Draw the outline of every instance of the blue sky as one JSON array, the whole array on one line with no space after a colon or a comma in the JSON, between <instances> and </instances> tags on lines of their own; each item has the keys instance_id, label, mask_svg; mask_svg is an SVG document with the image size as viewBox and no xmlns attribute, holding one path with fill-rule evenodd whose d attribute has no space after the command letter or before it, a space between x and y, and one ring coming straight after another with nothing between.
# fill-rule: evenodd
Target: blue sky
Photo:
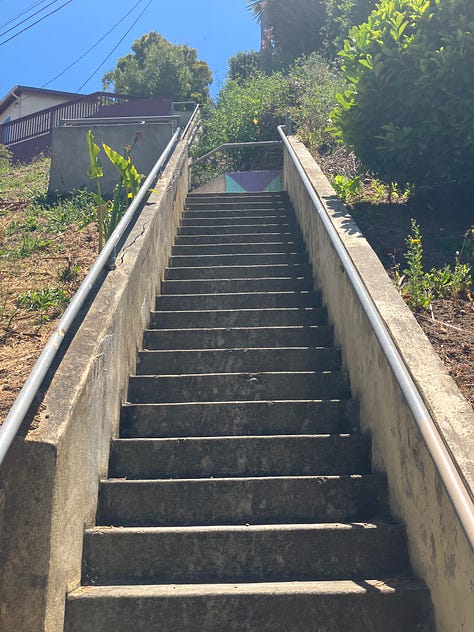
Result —
<instances>
[{"instance_id":1,"label":"blue sky","mask_svg":"<svg viewBox=\"0 0 474 632\"><path fill-rule=\"evenodd\" d=\"M1 43L36 20L64 4L67 0L16 0L0 0L0 42L0 99L15 85L42 87L98 42L139 0L72 0L58 12L6 43ZM128 53L133 41L145 33L155 30L173 43L189 45L197 49L199 58L207 62L213 71L214 83L210 91L215 95L225 79L228 58L239 51L259 48L259 29L242 0L153 0L145 12L107 62L80 92L89 93L102 89L101 79L104 72L114 67L118 58ZM143 0L130 14L81 61L46 87L52 89L76 92L118 43L150 1ZM42 8L42 12L17 28L5 33L17 23Z\"/></svg>"}]
</instances>

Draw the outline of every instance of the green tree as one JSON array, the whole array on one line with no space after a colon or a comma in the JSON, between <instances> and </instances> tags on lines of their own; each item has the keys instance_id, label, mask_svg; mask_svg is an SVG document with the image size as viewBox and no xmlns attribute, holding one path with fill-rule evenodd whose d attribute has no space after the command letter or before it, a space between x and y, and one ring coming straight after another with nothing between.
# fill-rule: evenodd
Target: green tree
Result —
<instances>
[{"instance_id":1,"label":"green tree","mask_svg":"<svg viewBox=\"0 0 474 632\"><path fill-rule=\"evenodd\" d=\"M274 49L273 56L284 64L288 64L302 55L308 54L322 48L323 40L323 29L326 19L326 0L270 0L246 0L247 7L262 26L262 54L268 48L268 32L271 31L271 43Z\"/></svg>"},{"instance_id":2,"label":"green tree","mask_svg":"<svg viewBox=\"0 0 474 632\"><path fill-rule=\"evenodd\" d=\"M133 52L119 59L114 70L105 73L103 80L104 89L119 93L150 97L155 96L167 97L178 101L195 100L201 103L206 103L210 100L209 87L212 81L212 76L207 63L197 59L197 51L186 45L173 45L156 32L152 31L134 42L132 46Z\"/></svg>"},{"instance_id":3,"label":"green tree","mask_svg":"<svg viewBox=\"0 0 474 632\"><path fill-rule=\"evenodd\" d=\"M326 24L324 28L325 38L325 48L330 57L335 57L343 47L344 40L348 37L351 26L359 25L365 22L375 6L378 0L328 0L327 5L327 11Z\"/></svg>"},{"instance_id":4,"label":"green tree","mask_svg":"<svg viewBox=\"0 0 474 632\"><path fill-rule=\"evenodd\" d=\"M228 79L241 82L246 80L261 70L261 60L260 53L256 51L241 51L228 60L229 69L228 74Z\"/></svg>"},{"instance_id":5,"label":"green tree","mask_svg":"<svg viewBox=\"0 0 474 632\"><path fill-rule=\"evenodd\" d=\"M472 60L474 56L474 3L470 0L386 0L377 5L365 24L352 28L342 52L344 75L352 87L339 96L340 105L333 114L333 120L343 141L353 148L363 164L385 182L412 183L420 189L451 185L458 188L474 186L474 82L472 72Z\"/></svg>"}]
</instances>

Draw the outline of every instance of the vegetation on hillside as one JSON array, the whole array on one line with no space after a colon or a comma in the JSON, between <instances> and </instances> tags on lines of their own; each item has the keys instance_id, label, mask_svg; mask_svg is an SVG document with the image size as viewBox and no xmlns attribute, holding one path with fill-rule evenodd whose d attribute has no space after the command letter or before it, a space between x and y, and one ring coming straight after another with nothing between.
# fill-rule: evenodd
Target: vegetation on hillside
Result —
<instances>
[{"instance_id":1,"label":"vegetation on hillside","mask_svg":"<svg viewBox=\"0 0 474 632\"><path fill-rule=\"evenodd\" d=\"M134 42L132 46L133 53L128 54L118 60L115 69L108 72L103 76L104 90L113 90L118 93L129 94L137 96L151 97L156 96L169 98L175 101L195 101L202 104L208 103L210 99L209 92L209 86L212 82L212 74L206 62L197 59L197 51L189 46L172 44L154 30Z\"/></svg>"}]
</instances>

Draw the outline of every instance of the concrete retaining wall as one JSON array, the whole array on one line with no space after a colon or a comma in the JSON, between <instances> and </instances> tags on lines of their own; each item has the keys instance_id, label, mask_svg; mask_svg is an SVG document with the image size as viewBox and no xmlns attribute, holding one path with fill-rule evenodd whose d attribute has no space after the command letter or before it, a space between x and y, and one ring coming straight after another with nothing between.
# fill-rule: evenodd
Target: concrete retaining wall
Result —
<instances>
[{"instance_id":1,"label":"concrete retaining wall","mask_svg":"<svg viewBox=\"0 0 474 632\"><path fill-rule=\"evenodd\" d=\"M336 341L342 346L345 363L350 372L353 394L360 399L362 429L372 435L374 468L387 473L392 510L407 525L410 554L415 573L425 579L430 588L439 632L451 632L472 629L474 618L474 554L467 541L438 474L371 327L291 160L285 150L284 184L294 205L305 239L313 267L335 328ZM454 458L470 490L474 491L474 415L472 409L462 396L411 313L389 279L377 257L337 197L330 184L303 145L291 137L291 142L312 183L373 299L427 406Z\"/></svg>"},{"instance_id":2,"label":"concrete retaining wall","mask_svg":"<svg viewBox=\"0 0 474 632\"><path fill-rule=\"evenodd\" d=\"M52 134L51 167L48 194L66 194L75 189L85 188L96 192L96 183L88 177L89 157L86 136L87 131L91 128L96 143L101 149L100 157L103 165L104 175L100 180L102 196L112 196L114 188L120 177L116 169L109 160L102 148L103 142L122 155L125 145L133 145L136 133L140 133L141 137L132 151L131 159L138 172L146 175L151 171L157 159L170 141L176 126L174 122L170 122L136 123L99 125L95 124L73 127L62 127L54 128Z\"/></svg>"},{"instance_id":3,"label":"concrete retaining wall","mask_svg":"<svg viewBox=\"0 0 474 632\"><path fill-rule=\"evenodd\" d=\"M0 539L0 631L5 632L62 632L66 592L80 585L83 528L94 524L99 478L106 476L110 439L117 434L120 402L125 398L129 374L135 371L136 354L167 263L188 189L187 144L180 142L162 177L118 255L116 269L109 272L57 371L39 412L32 423L14 443L0 472Z\"/></svg>"}]
</instances>

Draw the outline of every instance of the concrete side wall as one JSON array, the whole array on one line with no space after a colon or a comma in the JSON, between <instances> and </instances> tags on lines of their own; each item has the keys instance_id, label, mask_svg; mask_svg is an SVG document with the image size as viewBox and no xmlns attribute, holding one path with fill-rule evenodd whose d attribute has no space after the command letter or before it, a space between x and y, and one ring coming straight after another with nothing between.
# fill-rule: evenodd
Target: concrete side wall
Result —
<instances>
[{"instance_id":1,"label":"concrete side wall","mask_svg":"<svg viewBox=\"0 0 474 632\"><path fill-rule=\"evenodd\" d=\"M415 573L424 578L431 590L438 632L451 632L471 629L474 621L474 556L425 445L368 321L293 164L285 149L284 184L295 207L313 267L334 325L337 342L342 346L345 362L350 374L353 394L360 399L362 429L372 435L374 468L387 473L392 511L406 523L411 559ZM378 259L337 197L330 184L303 145L292 138L292 143L331 220L357 268L441 433L455 458L470 489L474 491L474 414L450 377L411 313L392 284Z\"/></svg>"},{"instance_id":2,"label":"concrete side wall","mask_svg":"<svg viewBox=\"0 0 474 632\"><path fill-rule=\"evenodd\" d=\"M125 399L129 374L135 371L136 353L141 344L143 332L169 257L188 189L187 144L180 142L163 175L118 256L115 269L106 277L81 326L60 364L38 414L24 436L17 438L9 453L0 473L0 627L3 632L62 632L66 592L80 585L83 530L94 523L99 480L106 475L110 439L117 434L121 401Z\"/></svg>"},{"instance_id":3,"label":"concrete side wall","mask_svg":"<svg viewBox=\"0 0 474 632\"><path fill-rule=\"evenodd\" d=\"M64 195L74 189L86 188L96 192L96 182L88 178L89 158L86 136L87 131L91 129L94 135L95 142L100 148L104 142L122 155L125 145L131 145L134 141L136 133L140 133L141 137L134 148L130 158L140 174L148 175L157 159L167 146L174 132L172 123L155 123L108 125L95 125L75 127L62 127L54 128L52 134L52 156L48 194L58 192ZM104 175L100 180L102 196L112 196L114 187L119 181L119 174L102 149L100 157L103 165Z\"/></svg>"}]
</instances>

